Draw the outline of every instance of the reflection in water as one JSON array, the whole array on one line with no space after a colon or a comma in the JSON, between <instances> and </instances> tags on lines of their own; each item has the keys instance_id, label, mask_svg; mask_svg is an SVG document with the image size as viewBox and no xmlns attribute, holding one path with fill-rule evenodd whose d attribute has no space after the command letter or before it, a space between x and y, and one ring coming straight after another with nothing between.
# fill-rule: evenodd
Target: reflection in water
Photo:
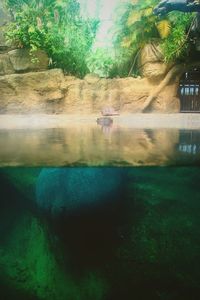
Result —
<instances>
[{"instance_id":1,"label":"reflection in water","mask_svg":"<svg viewBox=\"0 0 200 300\"><path fill-rule=\"evenodd\" d=\"M185 131L181 130L180 133L179 148L178 146L179 151L185 153L189 154L196 155L200 153L200 131L196 130L190 131L192 130Z\"/></svg>"},{"instance_id":2,"label":"reflection in water","mask_svg":"<svg viewBox=\"0 0 200 300\"><path fill-rule=\"evenodd\" d=\"M200 131L196 130L183 131L178 129L136 129L123 127L113 124L108 126L92 125L83 125L81 126L69 126L65 128L50 129L10 130L0 130L0 166L81 166L135 166L176 165L176 163L200 164ZM188 152L193 154L192 160L183 154Z\"/></svg>"},{"instance_id":3,"label":"reflection in water","mask_svg":"<svg viewBox=\"0 0 200 300\"><path fill-rule=\"evenodd\" d=\"M110 139L113 131L117 128L115 125L113 127L113 119L109 117L101 117L103 118L99 118L97 119L97 123L100 127L101 125L101 129L105 137L105 138Z\"/></svg>"},{"instance_id":4,"label":"reflection in water","mask_svg":"<svg viewBox=\"0 0 200 300\"><path fill-rule=\"evenodd\" d=\"M192 145L191 144L189 145L179 145L179 149L180 151L185 153L194 154L194 155L200 152L200 147L198 147L198 149L196 144Z\"/></svg>"}]
</instances>

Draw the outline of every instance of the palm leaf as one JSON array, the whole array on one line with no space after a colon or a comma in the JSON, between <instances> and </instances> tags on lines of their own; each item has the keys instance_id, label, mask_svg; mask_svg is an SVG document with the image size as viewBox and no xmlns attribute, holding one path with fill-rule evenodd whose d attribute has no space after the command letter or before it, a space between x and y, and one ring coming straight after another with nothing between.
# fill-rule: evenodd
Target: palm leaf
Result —
<instances>
[{"instance_id":1,"label":"palm leaf","mask_svg":"<svg viewBox=\"0 0 200 300\"><path fill-rule=\"evenodd\" d=\"M143 15L147 17L153 14L153 8L149 7L150 8L146 8L143 12Z\"/></svg>"},{"instance_id":2,"label":"palm leaf","mask_svg":"<svg viewBox=\"0 0 200 300\"><path fill-rule=\"evenodd\" d=\"M133 25L133 24L141 19L143 12L141 11L135 11L133 10L130 14L127 21L127 26L129 27Z\"/></svg>"},{"instance_id":3,"label":"palm leaf","mask_svg":"<svg viewBox=\"0 0 200 300\"><path fill-rule=\"evenodd\" d=\"M163 20L157 23L157 28L161 38L164 39L168 37L171 31L171 25L169 21L167 20Z\"/></svg>"},{"instance_id":4,"label":"palm leaf","mask_svg":"<svg viewBox=\"0 0 200 300\"><path fill-rule=\"evenodd\" d=\"M129 48L134 42L135 44L137 39L137 35L134 31L134 33L132 33L129 35L123 38L121 45L121 46L125 48Z\"/></svg>"}]
</instances>

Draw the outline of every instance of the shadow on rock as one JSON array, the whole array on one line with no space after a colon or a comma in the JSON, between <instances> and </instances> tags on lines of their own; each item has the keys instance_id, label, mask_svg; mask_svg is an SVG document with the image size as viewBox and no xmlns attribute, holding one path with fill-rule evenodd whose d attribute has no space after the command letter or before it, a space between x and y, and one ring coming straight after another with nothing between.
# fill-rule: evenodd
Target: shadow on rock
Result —
<instances>
[{"instance_id":1,"label":"shadow on rock","mask_svg":"<svg viewBox=\"0 0 200 300\"><path fill-rule=\"evenodd\" d=\"M116 168L51 168L43 169L38 178L36 190L37 203L47 219L49 223L50 227L59 239L63 247L64 251L69 259L68 263L72 264L73 269L80 271L82 266L97 266L112 258L113 252L116 247L122 238L119 229L125 215L123 212L126 208L126 191L128 176L128 169Z\"/></svg>"}]
</instances>

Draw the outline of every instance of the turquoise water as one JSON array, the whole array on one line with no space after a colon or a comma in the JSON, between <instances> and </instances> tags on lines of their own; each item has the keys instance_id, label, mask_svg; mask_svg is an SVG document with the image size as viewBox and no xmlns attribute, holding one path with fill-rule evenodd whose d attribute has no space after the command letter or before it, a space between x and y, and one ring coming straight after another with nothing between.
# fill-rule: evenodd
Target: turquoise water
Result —
<instances>
[{"instance_id":1,"label":"turquoise water","mask_svg":"<svg viewBox=\"0 0 200 300\"><path fill-rule=\"evenodd\" d=\"M178 300L199 299L200 285L200 197L199 193L200 171L199 167L192 166L188 167L168 167L94 168L4 168L0 170L1 205L0 214L0 281L1 299L38 299L79 300L149 299Z\"/></svg>"}]
</instances>

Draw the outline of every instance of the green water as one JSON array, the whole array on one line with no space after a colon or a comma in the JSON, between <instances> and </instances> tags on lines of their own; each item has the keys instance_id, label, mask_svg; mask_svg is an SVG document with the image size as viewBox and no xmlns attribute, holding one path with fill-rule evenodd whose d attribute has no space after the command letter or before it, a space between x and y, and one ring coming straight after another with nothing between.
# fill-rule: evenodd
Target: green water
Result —
<instances>
[{"instance_id":1,"label":"green water","mask_svg":"<svg viewBox=\"0 0 200 300\"><path fill-rule=\"evenodd\" d=\"M178 300L199 299L200 289L200 196L199 192L200 172L199 167L145 167L143 168L124 168L122 193L114 193L112 199L85 211L78 207L69 214L63 212L53 215L38 204L36 192L37 182L43 168L6 168L0 170L0 186L1 190L0 213L0 287L1 299L87 300L95 300L134 299L138 300L149 299ZM113 168L115 173L122 169ZM105 167L105 177L108 171ZM77 194L80 186L77 186Z\"/></svg>"}]
</instances>

